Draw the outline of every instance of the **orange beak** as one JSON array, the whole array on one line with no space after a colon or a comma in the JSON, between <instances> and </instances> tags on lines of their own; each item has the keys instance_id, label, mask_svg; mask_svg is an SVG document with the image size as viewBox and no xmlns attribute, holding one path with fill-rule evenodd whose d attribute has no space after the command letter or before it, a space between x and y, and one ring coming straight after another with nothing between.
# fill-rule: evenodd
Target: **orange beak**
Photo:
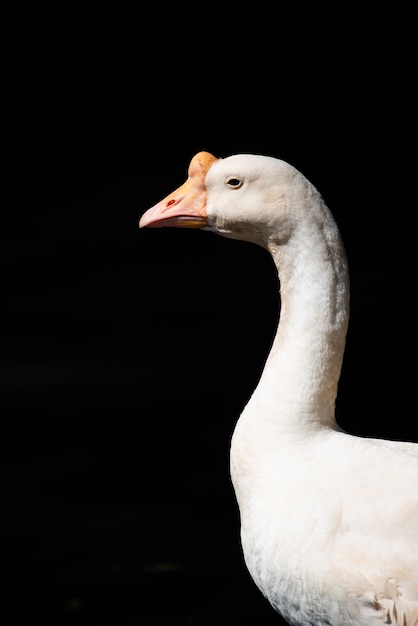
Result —
<instances>
[{"instance_id":1,"label":"orange beak","mask_svg":"<svg viewBox=\"0 0 418 626\"><path fill-rule=\"evenodd\" d=\"M139 227L151 227L155 228L168 226L172 227L195 228L202 228L208 225L206 209L207 195L205 180L208 171L217 158L207 152L200 152L193 157L188 170L188 178L185 183L158 203L144 213L139 222Z\"/></svg>"}]
</instances>

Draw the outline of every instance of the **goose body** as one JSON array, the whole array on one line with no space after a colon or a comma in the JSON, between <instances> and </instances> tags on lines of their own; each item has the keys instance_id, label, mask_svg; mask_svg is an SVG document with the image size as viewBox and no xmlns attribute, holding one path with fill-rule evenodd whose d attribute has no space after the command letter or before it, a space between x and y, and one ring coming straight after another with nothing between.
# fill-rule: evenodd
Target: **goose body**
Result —
<instances>
[{"instance_id":1,"label":"goose body","mask_svg":"<svg viewBox=\"0 0 418 626\"><path fill-rule=\"evenodd\" d=\"M240 512L242 549L248 570L262 593L289 624L297 626L371 626L375 625L418 626L418 443L360 438L343 432L335 421L335 402L344 351L349 312L349 283L347 261L337 225L319 193L305 177L288 163L271 157L245 154L218 159L203 151L191 160L187 182L142 215L140 226L160 227L167 226L202 228L229 237L250 241L268 249L275 263L280 281L281 310L277 333L258 384L235 426L230 449L231 476Z\"/></svg>"}]
</instances>

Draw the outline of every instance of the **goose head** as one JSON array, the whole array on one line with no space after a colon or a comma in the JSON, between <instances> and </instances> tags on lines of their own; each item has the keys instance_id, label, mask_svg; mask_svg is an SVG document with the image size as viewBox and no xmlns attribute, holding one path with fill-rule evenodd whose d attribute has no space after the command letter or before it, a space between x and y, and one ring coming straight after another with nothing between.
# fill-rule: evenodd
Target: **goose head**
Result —
<instances>
[{"instance_id":1,"label":"goose head","mask_svg":"<svg viewBox=\"0 0 418 626\"><path fill-rule=\"evenodd\" d=\"M309 183L297 170L284 161L268 156L249 154L238 154L220 160L207 152L198 152L191 161L188 172L188 178L185 183L154 206L146 211L138 223L140 227L165 227L198 228L212 231L227 237L253 242L268 248L272 238L278 239L277 244L283 244L290 236L297 218L297 209L302 210L304 197L308 191Z\"/></svg>"}]
</instances>

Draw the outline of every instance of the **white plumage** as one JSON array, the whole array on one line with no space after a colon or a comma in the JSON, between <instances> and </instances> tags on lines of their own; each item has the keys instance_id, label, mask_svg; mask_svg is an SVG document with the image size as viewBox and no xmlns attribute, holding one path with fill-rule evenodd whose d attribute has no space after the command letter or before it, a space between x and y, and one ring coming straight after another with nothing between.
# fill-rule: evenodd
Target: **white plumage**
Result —
<instances>
[{"instance_id":1,"label":"white plumage","mask_svg":"<svg viewBox=\"0 0 418 626\"><path fill-rule=\"evenodd\" d=\"M302 174L284 161L260 155L235 155L221 160L203 151L191 160L187 182L144 214L139 226L199 227L230 237L257 243L270 251L280 278L281 311L278 329L260 381L237 423L231 442L231 474L241 517L241 536L245 562L256 584L272 605L293 626L371 626L375 625L418 626L418 443L359 438L341 431L335 420L335 401L343 357L349 313L349 284L347 262L337 225L316 189Z\"/></svg>"}]
</instances>

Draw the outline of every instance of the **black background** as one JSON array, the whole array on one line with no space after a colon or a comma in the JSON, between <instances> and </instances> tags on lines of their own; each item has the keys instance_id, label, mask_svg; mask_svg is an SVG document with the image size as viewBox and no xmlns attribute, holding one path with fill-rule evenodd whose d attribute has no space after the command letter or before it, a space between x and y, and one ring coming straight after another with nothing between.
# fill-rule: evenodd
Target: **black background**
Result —
<instances>
[{"instance_id":1,"label":"black background","mask_svg":"<svg viewBox=\"0 0 418 626\"><path fill-rule=\"evenodd\" d=\"M190 159L200 149L221 156L242 152L266 153L291 162L318 187L338 221L348 253L352 286L351 320L337 406L338 421L348 432L416 440L415 369L416 127L414 45L408 33L408 15L380 21L331 16L323 34L294 18L278 24L260 9L245 19L224 5L198 15L179 16L175 8L153 16L51 10L10 17L4 69L4 195L0 236L2 309L0 373L2 489L1 528L4 609L35 624L277 624L281 622L250 581L240 554L237 511L228 473L228 444L236 420L258 379L275 330L279 307L276 276L267 253L257 247L196 231L137 229L140 214L185 180Z\"/></svg>"}]
</instances>

